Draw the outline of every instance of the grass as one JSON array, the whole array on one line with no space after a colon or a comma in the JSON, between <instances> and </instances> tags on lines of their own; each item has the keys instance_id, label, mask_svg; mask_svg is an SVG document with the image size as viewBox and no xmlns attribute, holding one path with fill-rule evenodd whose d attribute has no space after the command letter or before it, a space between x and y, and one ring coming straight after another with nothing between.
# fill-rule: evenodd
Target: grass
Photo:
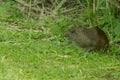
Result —
<instances>
[{"instance_id":1,"label":"grass","mask_svg":"<svg viewBox=\"0 0 120 80\"><path fill-rule=\"evenodd\" d=\"M24 18L22 22L21 20L22 19L15 16L14 19L20 19L17 25L12 24L7 22L8 21L1 21L0 30L0 80L120 80L120 61L119 56L120 58L119 50L120 48L118 47L113 46L109 49L108 53L102 52L94 52L92 53L86 52L79 48L75 45L73 44L69 44L63 37L64 32L67 26L71 24L71 21L68 21L63 18L65 17L62 17L56 20L56 22L50 18L46 16L46 22L42 23L37 22L36 20L31 19L27 20L25 19ZM8 18L11 16L6 16L7 12L5 10L2 15L5 15L4 18Z\"/></svg>"}]
</instances>

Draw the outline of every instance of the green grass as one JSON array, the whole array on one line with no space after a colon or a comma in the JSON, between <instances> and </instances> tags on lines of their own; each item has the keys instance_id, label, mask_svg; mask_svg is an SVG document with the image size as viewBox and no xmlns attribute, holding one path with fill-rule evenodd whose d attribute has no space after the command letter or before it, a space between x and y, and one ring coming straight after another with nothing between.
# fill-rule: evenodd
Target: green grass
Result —
<instances>
[{"instance_id":1,"label":"green grass","mask_svg":"<svg viewBox=\"0 0 120 80\"><path fill-rule=\"evenodd\" d=\"M19 23L15 25L5 21L1 21L0 32L0 80L120 80L120 58L119 60L120 55L119 51L120 47L113 46L109 48L108 53L104 52L86 52L79 48L74 44L70 44L64 39L63 35L65 30L66 30L67 26L71 25L72 23L71 21L67 21L64 17L61 17L55 21L48 17L45 17L45 22L43 23L38 22L35 20L31 19L27 20L22 17L23 18L21 18L14 16L13 19L18 19ZM2 15L5 15L4 18L9 18L9 16L6 17L6 11L4 11ZM111 36L111 40L115 40Z\"/></svg>"},{"instance_id":2,"label":"green grass","mask_svg":"<svg viewBox=\"0 0 120 80\"><path fill-rule=\"evenodd\" d=\"M40 36L38 38L38 34L44 35L43 34L43 32L35 32L31 30L27 29L18 31L15 29L10 29L5 26L1 26L0 29L1 40L0 45L0 62L1 60L0 69L0 79L3 80L94 80L119 80L120 78L120 69L119 71L120 65L119 52L119 48L117 51L117 48L113 49L111 48L113 53L106 53L102 52L91 53L85 52L80 49L75 45L69 44L67 44L67 41L61 42L59 39L55 38L52 40L48 40L50 39L46 36Z\"/></svg>"}]
</instances>

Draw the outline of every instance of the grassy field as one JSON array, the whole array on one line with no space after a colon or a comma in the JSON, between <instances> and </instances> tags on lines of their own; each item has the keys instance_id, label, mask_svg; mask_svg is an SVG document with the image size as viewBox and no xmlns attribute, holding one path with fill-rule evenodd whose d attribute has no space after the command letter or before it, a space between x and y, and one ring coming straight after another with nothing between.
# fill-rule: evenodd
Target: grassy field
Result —
<instances>
[{"instance_id":1,"label":"grassy field","mask_svg":"<svg viewBox=\"0 0 120 80\"><path fill-rule=\"evenodd\" d=\"M64 37L63 38L65 26L67 26L72 23L71 22L64 19L64 17L58 18L55 23L55 21L47 17L45 17L46 21L45 23L40 22L42 23L36 21L32 19L27 20L20 16L18 16L14 14L13 18L17 21L17 25L5 20L0 20L0 80L120 80L120 51L119 53L120 47L113 46L110 47L107 53L105 52L86 52L79 48L74 44L69 43ZM0 6L0 11L2 11L0 15L0 19L4 18L8 18L9 16L6 11L6 7L5 5L1 7Z\"/></svg>"}]
</instances>

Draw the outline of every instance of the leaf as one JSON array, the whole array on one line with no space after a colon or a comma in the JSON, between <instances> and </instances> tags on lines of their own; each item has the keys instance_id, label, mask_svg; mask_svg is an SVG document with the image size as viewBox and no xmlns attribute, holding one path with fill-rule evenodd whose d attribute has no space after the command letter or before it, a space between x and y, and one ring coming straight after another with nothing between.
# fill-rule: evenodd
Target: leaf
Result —
<instances>
[{"instance_id":1,"label":"leaf","mask_svg":"<svg viewBox=\"0 0 120 80\"><path fill-rule=\"evenodd\" d=\"M62 0L55 9L55 11L58 11L66 1L67 0Z\"/></svg>"}]
</instances>

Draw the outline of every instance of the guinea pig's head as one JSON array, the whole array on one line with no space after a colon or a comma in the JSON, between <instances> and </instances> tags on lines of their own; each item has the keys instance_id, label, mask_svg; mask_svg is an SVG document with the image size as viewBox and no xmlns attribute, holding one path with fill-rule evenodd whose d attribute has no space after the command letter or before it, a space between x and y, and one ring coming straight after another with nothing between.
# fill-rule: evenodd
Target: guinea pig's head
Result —
<instances>
[{"instance_id":1,"label":"guinea pig's head","mask_svg":"<svg viewBox=\"0 0 120 80\"><path fill-rule=\"evenodd\" d=\"M66 38L69 40L75 40L77 35L77 33L78 31L76 27L72 28L68 29L69 30L65 33L64 37L65 35L65 39Z\"/></svg>"}]
</instances>

